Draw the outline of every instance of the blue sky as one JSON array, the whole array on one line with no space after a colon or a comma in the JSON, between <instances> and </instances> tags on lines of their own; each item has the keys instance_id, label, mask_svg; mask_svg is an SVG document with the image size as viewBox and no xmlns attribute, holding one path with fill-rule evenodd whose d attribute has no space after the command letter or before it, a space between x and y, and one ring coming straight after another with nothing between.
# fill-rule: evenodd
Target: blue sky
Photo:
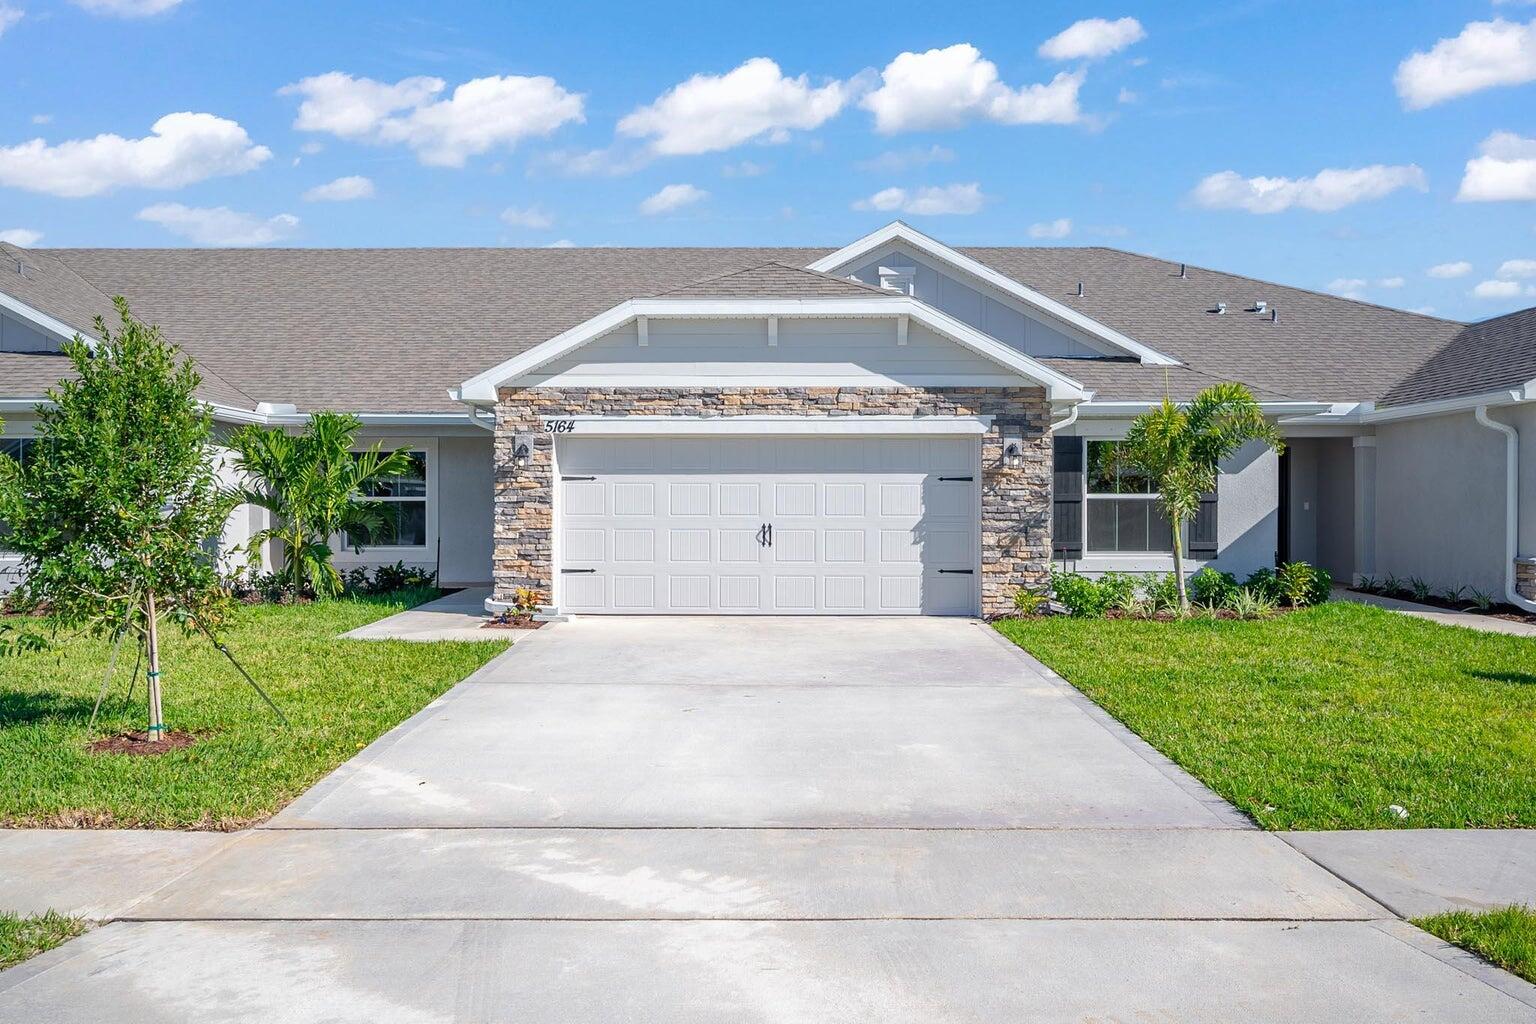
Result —
<instances>
[{"instance_id":1,"label":"blue sky","mask_svg":"<svg viewBox=\"0 0 1536 1024\"><path fill-rule=\"evenodd\" d=\"M1109 245L1466 320L1536 304L1536 4L1520 1L1396 0L1391 5L1331 2L928 4L544 4L133 0L0 0L0 58L8 82L0 116L0 237L47 246L259 244L318 246L842 244L898 216L951 244Z\"/></svg>"}]
</instances>

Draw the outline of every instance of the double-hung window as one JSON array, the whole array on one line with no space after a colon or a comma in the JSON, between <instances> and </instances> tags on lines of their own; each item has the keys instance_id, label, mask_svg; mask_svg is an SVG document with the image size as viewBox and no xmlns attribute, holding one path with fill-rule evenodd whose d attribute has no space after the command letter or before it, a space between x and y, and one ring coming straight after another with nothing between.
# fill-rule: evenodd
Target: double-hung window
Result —
<instances>
[{"instance_id":1,"label":"double-hung window","mask_svg":"<svg viewBox=\"0 0 1536 1024\"><path fill-rule=\"evenodd\" d=\"M0 437L0 455L8 456L24 466L36 442L33 438L6 438ZM4 521L0 519L0 553L5 553L11 550L6 541L10 531Z\"/></svg>"},{"instance_id":2,"label":"double-hung window","mask_svg":"<svg viewBox=\"0 0 1536 1024\"><path fill-rule=\"evenodd\" d=\"M349 548L355 540L365 547L425 547L427 543L428 457L424 450L409 450L410 467L400 475L382 477L364 489L363 498L373 503L382 516L382 522L365 537L346 537Z\"/></svg>"},{"instance_id":3,"label":"double-hung window","mask_svg":"<svg viewBox=\"0 0 1536 1024\"><path fill-rule=\"evenodd\" d=\"M1086 442L1085 485L1086 547L1089 552L1122 553L1168 553L1173 550L1170 527L1160 508L1159 497L1151 480L1128 465L1118 441L1090 440Z\"/></svg>"}]
</instances>

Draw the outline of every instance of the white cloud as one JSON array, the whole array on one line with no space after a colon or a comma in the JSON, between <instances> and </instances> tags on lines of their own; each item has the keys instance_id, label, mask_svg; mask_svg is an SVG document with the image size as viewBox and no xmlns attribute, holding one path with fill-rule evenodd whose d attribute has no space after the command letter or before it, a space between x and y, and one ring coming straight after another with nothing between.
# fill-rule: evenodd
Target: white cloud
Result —
<instances>
[{"instance_id":1,"label":"white cloud","mask_svg":"<svg viewBox=\"0 0 1536 1024\"><path fill-rule=\"evenodd\" d=\"M752 140L780 143L788 140L791 130L813 130L840 112L850 95L847 84L835 81L813 88L805 74L793 79L785 76L775 61L756 56L723 75L697 74L667 91L650 104L632 111L618 122L617 131L624 136L647 139L652 150L661 155L691 155L727 149Z\"/></svg>"},{"instance_id":2,"label":"white cloud","mask_svg":"<svg viewBox=\"0 0 1536 1024\"><path fill-rule=\"evenodd\" d=\"M974 118L985 118L1004 124L1048 123L1071 124L1081 119L1077 96L1085 76L1082 71L1058 74L1050 83L1011 88L1000 81L996 64L983 58L975 46L963 43L922 53L904 52L892 60L881 72L881 85L863 98L860 104L874 114L877 131L888 134L914 130L956 128Z\"/></svg>"},{"instance_id":3,"label":"white cloud","mask_svg":"<svg viewBox=\"0 0 1536 1024\"><path fill-rule=\"evenodd\" d=\"M980 211L988 199L980 190L977 182L936 187L926 187L910 190L898 187L887 188L853 204L854 209L922 215L969 215Z\"/></svg>"},{"instance_id":4,"label":"white cloud","mask_svg":"<svg viewBox=\"0 0 1536 1024\"><path fill-rule=\"evenodd\" d=\"M500 146L510 147L529 136L547 136L566 123L584 121L583 96L569 92L548 76L492 76L470 80L456 87L447 98L438 98L447 86L441 78L415 76L390 84L335 71L303 79L279 90L280 94L302 96L294 126L297 130L327 133L347 140L380 145L406 144L425 165L459 167L469 158Z\"/></svg>"},{"instance_id":5,"label":"white cloud","mask_svg":"<svg viewBox=\"0 0 1536 1024\"><path fill-rule=\"evenodd\" d=\"M1385 278L1378 279L1376 283L1378 287L1389 289L1398 289L1404 287L1406 283L1406 279L1401 276L1394 276Z\"/></svg>"},{"instance_id":6,"label":"white cloud","mask_svg":"<svg viewBox=\"0 0 1536 1024\"><path fill-rule=\"evenodd\" d=\"M535 166L549 169L559 174L571 177L614 177L630 174L644 167L652 161L652 154L642 149L611 147L587 150L556 150L539 155L534 161Z\"/></svg>"},{"instance_id":7,"label":"white cloud","mask_svg":"<svg viewBox=\"0 0 1536 1024\"><path fill-rule=\"evenodd\" d=\"M708 197L709 193L691 184L681 183L667 185L652 195L643 200L639 207L641 213L647 215L656 215L672 212L683 207L694 204Z\"/></svg>"},{"instance_id":8,"label":"white cloud","mask_svg":"<svg viewBox=\"0 0 1536 1024\"><path fill-rule=\"evenodd\" d=\"M1471 292L1472 296L1483 299L1506 299L1536 296L1536 285L1527 285L1511 280L1485 280L1476 285Z\"/></svg>"},{"instance_id":9,"label":"white cloud","mask_svg":"<svg viewBox=\"0 0 1536 1024\"><path fill-rule=\"evenodd\" d=\"M0 36L20 21L24 16L25 12L20 8L4 3L0 3Z\"/></svg>"},{"instance_id":10,"label":"white cloud","mask_svg":"<svg viewBox=\"0 0 1536 1024\"><path fill-rule=\"evenodd\" d=\"M1495 273L1496 277L1502 280L1531 279L1536 279L1536 260L1530 259L1511 259L1503 262Z\"/></svg>"},{"instance_id":11,"label":"white cloud","mask_svg":"<svg viewBox=\"0 0 1536 1024\"><path fill-rule=\"evenodd\" d=\"M1341 278L1333 279L1327 286L1327 290L1348 298L1357 299L1362 297L1362 293L1368 284L1365 279L1357 278Z\"/></svg>"},{"instance_id":12,"label":"white cloud","mask_svg":"<svg viewBox=\"0 0 1536 1024\"><path fill-rule=\"evenodd\" d=\"M1072 221L1068 218L1059 218L1052 221L1033 224L1028 229L1029 237L1037 239L1063 239L1072 233Z\"/></svg>"},{"instance_id":13,"label":"white cloud","mask_svg":"<svg viewBox=\"0 0 1536 1024\"><path fill-rule=\"evenodd\" d=\"M1427 316L1434 315L1437 307L1426 305L1412 308L1408 311Z\"/></svg>"},{"instance_id":14,"label":"white cloud","mask_svg":"<svg viewBox=\"0 0 1536 1024\"><path fill-rule=\"evenodd\" d=\"M1467 261L1455 261L1438 264L1429 268L1426 272L1428 276L1440 279L1451 279L1463 277L1471 273L1474 265Z\"/></svg>"},{"instance_id":15,"label":"white cloud","mask_svg":"<svg viewBox=\"0 0 1536 1024\"><path fill-rule=\"evenodd\" d=\"M769 166L749 160L744 160L731 164L725 165L722 169L722 174L729 178L745 178L761 176L769 170Z\"/></svg>"},{"instance_id":16,"label":"white cloud","mask_svg":"<svg viewBox=\"0 0 1536 1024\"><path fill-rule=\"evenodd\" d=\"M924 166L931 164L952 162L955 158L954 150L936 144L928 147L915 147L905 150L884 152L871 159L859 162L856 166L860 170L884 173L897 173L912 168Z\"/></svg>"},{"instance_id":17,"label":"white cloud","mask_svg":"<svg viewBox=\"0 0 1536 1024\"><path fill-rule=\"evenodd\" d=\"M14 228L10 229L0 230L0 241L24 248L36 245L43 237L42 232L24 228Z\"/></svg>"},{"instance_id":18,"label":"white cloud","mask_svg":"<svg viewBox=\"0 0 1536 1024\"><path fill-rule=\"evenodd\" d=\"M551 227L556 221L551 213L536 205L522 208L510 207L503 210L500 215L501 221L509 226L541 230Z\"/></svg>"},{"instance_id":19,"label":"white cloud","mask_svg":"<svg viewBox=\"0 0 1536 1024\"><path fill-rule=\"evenodd\" d=\"M264 220L253 215L232 210L227 207L198 208L176 203L162 203L145 208L137 214L138 219L159 224L172 233L185 238L199 246L252 246L268 244L291 236L298 228L299 218L284 213Z\"/></svg>"},{"instance_id":20,"label":"white cloud","mask_svg":"<svg viewBox=\"0 0 1536 1024\"><path fill-rule=\"evenodd\" d=\"M183 0L70 0L77 6L90 12L128 18L146 17L172 10L180 4Z\"/></svg>"},{"instance_id":21,"label":"white cloud","mask_svg":"<svg viewBox=\"0 0 1536 1024\"><path fill-rule=\"evenodd\" d=\"M67 197L98 195L120 187L174 189L213 177L243 173L257 167L272 155L266 147L253 144L245 130L237 122L204 113L169 113L154 123L151 136L131 140L111 133L49 146L42 138L0 149L0 184Z\"/></svg>"},{"instance_id":22,"label":"white cloud","mask_svg":"<svg viewBox=\"0 0 1536 1024\"><path fill-rule=\"evenodd\" d=\"M1239 209L1258 214L1278 213L1294 206L1321 212L1335 211L1356 203L1378 199L1400 189L1408 188L1423 192L1428 188L1425 173L1416 165L1374 165L1355 169L1326 169L1311 178L1262 177L1243 178L1232 170L1213 174L1200 181L1191 195L1196 204L1209 209Z\"/></svg>"},{"instance_id":23,"label":"white cloud","mask_svg":"<svg viewBox=\"0 0 1536 1024\"><path fill-rule=\"evenodd\" d=\"M563 238L543 245L542 248L551 249L562 249L575 248L576 244L573 240Z\"/></svg>"},{"instance_id":24,"label":"white cloud","mask_svg":"<svg viewBox=\"0 0 1536 1024\"><path fill-rule=\"evenodd\" d=\"M1536 200L1536 138L1525 138L1510 132L1494 132L1479 145L1480 155L1468 161L1456 199L1463 202Z\"/></svg>"},{"instance_id":25,"label":"white cloud","mask_svg":"<svg viewBox=\"0 0 1536 1024\"><path fill-rule=\"evenodd\" d=\"M1415 52L1399 64L1395 78L1396 89L1405 109L1422 109L1447 100L1493 87L1519 84L1536 80L1536 19L1524 25L1497 17L1494 21L1469 23L1457 37L1440 39L1429 52Z\"/></svg>"},{"instance_id":26,"label":"white cloud","mask_svg":"<svg viewBox=\"0 0 1536 1024\"><path fill-rule=\"evenodd\" d=\"M304 193L302 198L307 201L347 201L371 198L375 195L374 183L368 177L355 175L338 178L328 183L314 187Z\"/></svg>"},{"instance_id":27,"label":"white cloud","mask_svg":"<svg viewBox=\"0 0 1536 1024\"><path fill-rule=\"evenodd\" d=\"M1138 94L1127 88L1122 87L1117 94L1117 102L1121 104L1133 104L1139 102L1140 98Z\"/></svg>"},{"instance_id":28,"label":"white cloud","mask_svg":"<svg viewBox=\"0 0 1536 1024\"><path fill-rule=\"evenodd\" d=\"M1055 60L1095 59L1110 55L1145 38L1146 33L1139 21L1132 17L1123 17L1114 21L1098 18L1080 20L1042 44L1038 50L1040 57Z\"/></svg>"},{"instance_id":29,"label":"white cloud","mask_svg":"<svg viewBox=\"0 0 1536 1024\"><path fill-rule=\"evenodd\" d=\"M31 116L31 123L37 125L45 125L53 122L53 115L48 113L39 113Z\"/></svg>"}]
</instances>

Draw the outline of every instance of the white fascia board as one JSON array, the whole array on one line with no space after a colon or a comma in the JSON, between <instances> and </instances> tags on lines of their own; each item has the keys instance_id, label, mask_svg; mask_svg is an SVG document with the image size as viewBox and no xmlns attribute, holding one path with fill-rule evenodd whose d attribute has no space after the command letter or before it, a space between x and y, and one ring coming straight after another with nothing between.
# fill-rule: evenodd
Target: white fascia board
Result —
<instances>
[{"instance_id":1,"label":"white fascia board","mask_svg":"<svg viewBox=\"0 0 1536 1024\"><path fill-rule=\"evenodd\" d=\"M1137 416L1161 405L1161 400L1151 401L1090 401L1080 406L1080 415L1085 418L1128 418ZM1259 402L1260 409L1268 417L1315 416L1328 413L1335 408L1335 403L1292 401L1288 402ZM1176 402L1175 405L1187 405L1187 402Z\"/></svg>"},{"instance_id":2,"label":"white fascia board","mask_svg":"<svg viewBox=\"0 0 1536 1024\"><path fill-rule=\"evenodd\" d=\"M1430 417L1474 410L1479 406L1499 406L1536 401L1536 380L1515 388L1468 396L1417 403L1374 410L1365 414L1362 418L1365 423L1389 422L1399 420Z\"/></svg>"},{"instance_id":3,"label":"white fascia board","mask_svg":"<svg viewBox=\"0 0 1536 1024\"><path fill-rule=\"evenodd\" d=\"M718 417L679 416L574 416L574 429L560 436L719 436L726 435L781 436L835 435L844 436L983 436L990 428L993 416L948 417L856 416L845 417L809 416L740 416Z\"/></svg>"},{"instance_id":4,"label":"white fascia board","mask_svg":"<svg viewBox=\"0 0 1536 1024\"><path fill-rule=\"evenodd\" d=\"M1056 300L996 271L900 221L896 221L811 264L808 269L832 275L852 262L894 242L902 242L1056 318L1123 352L1137 357L1143 365L1182 365L1178 360L1159 352Z\"/></svg>"},{"instance_id":5,"label":"white fascia board","mask_svg":"<svg viewBox=\"0 0 1536 1024\"><path fill-rule=\"evenodd\" d=\"M1074 380L930 306L908 296L894 295L865 298L773 299L719 299L657 298L629 300L470 379L449 392L455 400L468 404L496 402L498 388L641 316L651 319L804 318L896 318L905 315L966 348L1045 388L1052 402L1086 401L1090 393Z\"/></svg>"},{"instance_id":6,"label":"white fascia board","mask_svg":"<svg viewBox=\"0 0 1536 1024\"><path fill-rule=\"evenodd\" d=\"M72 340L78 334L90 347L99 344L100 340L88 332L74 328L55 318L38 310L5 292L0 291L0 309L4 309L42 331L58 337L62 341Z\"/></svg>"}]
</instances>

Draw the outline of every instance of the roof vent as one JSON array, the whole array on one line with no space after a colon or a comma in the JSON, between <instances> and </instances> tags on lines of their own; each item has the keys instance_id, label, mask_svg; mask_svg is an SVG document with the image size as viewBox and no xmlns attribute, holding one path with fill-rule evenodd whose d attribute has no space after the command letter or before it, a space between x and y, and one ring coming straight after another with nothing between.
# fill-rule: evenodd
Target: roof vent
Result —
<instances>
[{"instance_id":1,"label":"roof vent","mask_svg":"<svg viewBox=\"0 0 1536 1024\"><path fill-rule=\"evenodd\" d=\"M257 404L255 411L258 415L269 416L290 416L297 415L298 410L294 403L282 403L262 402Z\"/></svg>"},{"instance_id":2,"label":"roof vent","mask_svg":"<svg viewBox=\"0 0 1536 1024\"><path fill-rule=\"evenodd\" d=\"M1254 311L1262 314L1267 311L1268 304L1266 300L1256 300L1253 307Z\"/></svg>"},{"instance_id":3,"label":"roof vent","mask_svg":"<svg viewBox=\"0 0 1536 1024\"><path fill-rule=\"evenodd\" d=\"M1271 308L1269 311L1270 315L1269 318L1272 323L1278 321L1278 308Z\"/></svg>"},{"instance_id":4,"label":"roof vent","mask_svg":"<svg viewBox=\"0 0 1536 1024\"><path fill-rule=\"evenodd\" d=\"M1184 263L1180 263L1178 277L1181 279L1187 279L1187 265Z\"/></svg>"},{"instance_id":5,"label":"roof vent","mask_svg":"<svg viewBox=\"0 0 1536 1024\"><path fill-rule=\"evenodd\" d=\"M1083 281L1077 282L1076 295L1078 297L1083 297L1085 293Z\"/></svg>"},{"instance_id":6,"label":"roof vent","mask_svg":"<svg viewBox=\"0 0 1536 1024\"><path fill-rule=\"evenodd\" d=\"M912 295L915 276L915 267L909 266L896 266L892 267L880 266L877 270L881 289Z\"/></svg>"},{"instance_id":7,"label":"roof vent","mask_svg":"<svg viewBox=\"0 0 1536 1024\"><path fill-rule=\"evenodd\" d=\"M1210 312L1212 312L1218 315L1225 315L1227 308L1227 304L1224 302L1218 302Z\"/></svg>"}]
</instances>

